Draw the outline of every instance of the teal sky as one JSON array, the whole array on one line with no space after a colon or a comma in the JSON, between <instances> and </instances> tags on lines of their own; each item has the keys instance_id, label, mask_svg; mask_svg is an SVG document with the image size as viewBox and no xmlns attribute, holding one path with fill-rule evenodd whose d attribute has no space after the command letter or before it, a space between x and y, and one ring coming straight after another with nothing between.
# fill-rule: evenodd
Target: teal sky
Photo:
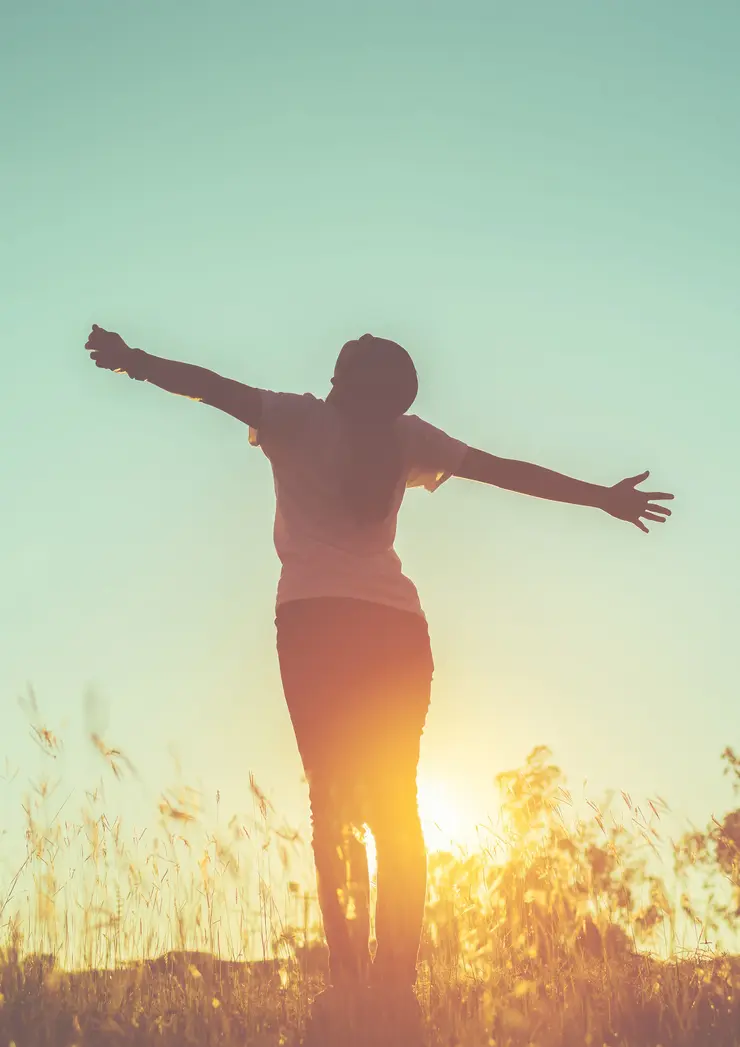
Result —
<instances>
[{"instance_id":1,"label":"teal sky","mask_svg":"<svg viewBox=\"0 0 740 1047\"><path fill-rule=\"evenodd\" d=\"M251 384L323 395L341 342L369 330L407 345L422 375L417 411L455 436L503 456L524 458L602 484L651 468L649 486L676 492L675 518L649 536L596 512L545 503L454 480L434 496L411 491L400 524L399 552L422 594L433 633L438 677L423 750L422 777L442 788L470 825L494 810L493 775L520 762L536 743L550 744L577 791L619 787L638 797L660 793L680 816L702 822L729 800L718 759L724 745L739 745L737 551L740 345L740 10L735 3L417 2L344 3L38 2L4 6L0 44L2 233L0 247L2 386L0 661L2 746L20 777L0 790L0 820L8 827L19 814L19 788L40 764L17 700L31 681L47 720L67 745L55 773L81 787L101 772L85 736L84 694L92 687L106 734L140 769L142 785L119 790L114 801L140 820L172 776L177 753L184 777L233 811L245 806L249 770L289 818L306 821L306 798L274 653L273 604L278 565L271 543L273 496L269 467L239 424L208 409L94 369L82 347L94 321L153 353L194 361Z\"/></svg>"}]
</instances>

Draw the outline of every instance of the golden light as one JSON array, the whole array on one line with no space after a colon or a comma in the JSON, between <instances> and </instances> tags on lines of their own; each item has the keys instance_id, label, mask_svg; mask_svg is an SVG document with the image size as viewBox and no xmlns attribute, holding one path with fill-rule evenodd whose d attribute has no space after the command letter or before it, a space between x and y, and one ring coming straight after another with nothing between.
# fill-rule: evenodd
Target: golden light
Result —
<instances>
[{"instance_id":1,"label":"golden light","mask_svg":"<svg viewBox=\"0 0 740 1047\"><path fill-rule=\"evenodd\" d=\"M466 820L449 787L438 779L428 779L420 776L418 787L418 800L420 817L425 840L428 850L433 851L453 849L463 843L468 833Z\"/></svg>"}]
</instances>

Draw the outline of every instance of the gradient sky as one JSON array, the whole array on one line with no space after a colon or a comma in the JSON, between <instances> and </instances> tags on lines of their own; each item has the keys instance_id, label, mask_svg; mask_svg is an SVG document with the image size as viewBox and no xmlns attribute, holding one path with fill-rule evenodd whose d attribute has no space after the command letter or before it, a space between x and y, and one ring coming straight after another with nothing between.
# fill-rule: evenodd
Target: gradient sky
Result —
<instances>
[{"instance_id":1,"label":"gradient sky","mask_svg":"<svg viewBox=\"0 0 740 1047\"><path fill-rule=\"evenodd\" d=\"M197 362L255 385L323 395L340 344L368 330L399 340L415 356L422 380L417 412L469 443L605 484L651 468L650 487L675 491L675 519L648 535L591 510L553 505L453 479L435 496L411 491L400 524L399 553L423 594L438 663L434 699L423 746L422 777L442 790L470 825L494 811L493 777L540 743L550 744L576 792L615 786L640 797L661 794L681 817L703 822L730 799L718 760L724 745L739 745L737 549L740 351L740 10L735 3L429 2L327 3L41 2L1 5L0 350L2 354L0 659L1 745L20 775L0 789L0 821L13 827L22 783L42 765L17 700L31 681L46 719L67 745L55 772L79 788L101 773L84 731L94 725L131 757L142 783L117 790L115 802L140 821L181 762L181 776L232 811L245 807L249 770L289 819L306 822L306 796L274 654L274 591L279 567L271 543L273 496L268 464L237 422L209 409L94 369L82 347L94 321L153 353ZM95 722L86 724L84 695L96 694Z\"/></svg>"}]
</instances>

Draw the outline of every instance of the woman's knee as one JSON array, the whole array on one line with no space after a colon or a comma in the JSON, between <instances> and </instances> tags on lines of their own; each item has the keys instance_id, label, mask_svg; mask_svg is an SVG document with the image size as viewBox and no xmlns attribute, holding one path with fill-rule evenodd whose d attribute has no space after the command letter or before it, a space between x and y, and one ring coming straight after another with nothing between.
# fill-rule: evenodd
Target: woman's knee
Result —
<instances>
[{"instance_id":1,"label":"woman's knee","mask_svg":"<svg viewBox=\"0 0 740 1047\"><path fill-rule=\"evenodd\" d=\"M385 839L416 841L423 835L415 789L405 795L396 794L392 799L381 798L371 806L369 824L379 847Z\"/></svg>"},{"instance_id":2,"label":"woman's knee","mask_svg":"<svg viewBox=\"0 0 740 1047\"><path fill-rule=\"evenodd\" d=\"M322 780L310 782L310 804L313 842L315 848L329 847L334 851L340 846L346 834L361 826L357 820L357 816L348 793L338 785L329 781Z\"/></svg>"}]
</instances>

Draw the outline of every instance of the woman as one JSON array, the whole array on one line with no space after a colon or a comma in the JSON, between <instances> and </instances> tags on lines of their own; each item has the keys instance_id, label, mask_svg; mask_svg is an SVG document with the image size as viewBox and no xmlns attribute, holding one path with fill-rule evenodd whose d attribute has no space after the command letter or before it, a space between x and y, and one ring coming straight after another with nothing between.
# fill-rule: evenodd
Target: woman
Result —
<instances>
[{"instance_id":1,"label":"woman","mask_svg":"<svg viewBox=\"0 0 740 1047\"><path fill-rule=\"evenodd\" d=\"M161 359L127 345L120 336L94 325L86 347L97 365L219 408L250 426L250 442L260 446L272 465L276 491L275 546L283 565L277 593L277 646L284 691L309 785L319 897L330 956L331 997L347 1000L369 982L397 1013L412 1010L417 956L425 902L426 856L417 807L416 778L421 738L430 698L433 664L426 621L414 584L405 576L394 548L397 515L407 486L422 486L431 492L452 475L543 498L596 507L647 532L645 521L664 522L671 510L655 503L674 496L635 490L647 472L607 488L583 482L531 464L498 458L470 447L408 412L417 395L417 374L409 354L397 343L367 334L343 345L326 399L256 389L192 365ZM378 861L377 952L371 966L368 953L367 863L358 830L366 823L374 833Z\"/></svg>"}]
</instances>

